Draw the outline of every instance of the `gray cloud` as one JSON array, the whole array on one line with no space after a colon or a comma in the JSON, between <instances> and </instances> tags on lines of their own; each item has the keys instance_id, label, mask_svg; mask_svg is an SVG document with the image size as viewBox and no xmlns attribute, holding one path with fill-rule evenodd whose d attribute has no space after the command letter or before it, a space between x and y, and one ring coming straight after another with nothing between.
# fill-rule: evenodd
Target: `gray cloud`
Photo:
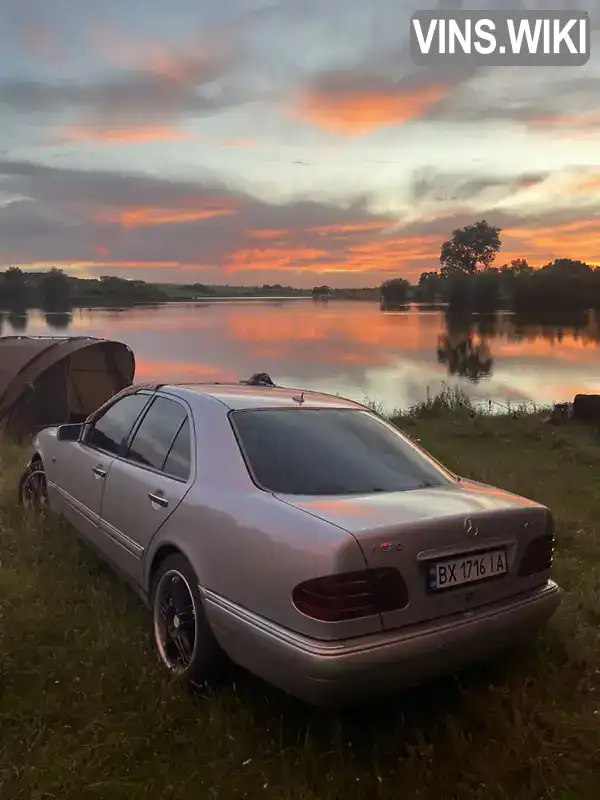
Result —
<instances>
[{"instance_id":1,"label":"gray cloud","mask_svg":"<svg viewBox=\"0 0 600 800\"><path fill-rule=\"evenodd\" d=\"M449 202L458 203L476 199L487 200L493 202L510 197L522 190L531 188L542 183L549 177L548 173L533 173L516 176L470 175L460 172L454 173L442 172L432 167L416 171L413 175L411 185L411 198L416 204L423 203L444 203Z\"/></svg>"},{"instance_id":2,"label":"gray cloud","mask_svg":"<svg viewBox=\"0 0 600 800\"><path fill-rule=\"evenodd\" d=\"M546 121L550 128L554 119L573 117L580 118L579 125L583 126L583 118L592 114L600 87L600 76L588 75L575 79L557 79L555 72L548 68L538 68L535 82L531 77L531 72L525 67L513 69L510 80L501 85L495 81L502 76L491 74L489 82L483 82L477 86L460 86L458 91L427 110L424 117L433 121L446 121L471 125L475 123L517 122L525 124L539 123L542 127ZM578 127L575 120L573 126Z\"/></svg>"},{"instance_id":3,"label":"gray cloud","mask_svg":"<svg viewBox=\"0 0 600 800\"><path fill-rule=\"evenodd\" d=\"M244 101L245 97L229 79L233 65L228 59L213 58L185 58L172 68L177 72L172 74L140 70L122 73L102 79L83 81L46 82L14 79L0 82L0 105L17 112L77 113L93 123L100 123L104 128L111 123L132 124L172 121L179 115L208 113Z\"/></svg>"},{"instance_id":4,"label":"gray cloud","mask_svg":"<svg viewBox=\"0 0 600 800\"><path fill-rule=\"evenodd\" d=\"M81 170L66 168L59 168L27 162L0 160L0 186L6 194L11 193L16 196L24 195L41 204L54 205L80 205L84 208L112 207L116 208L139 207L185 208L198 201L199 196L203 198L214 192L226 191L222 185L212 179L200 184L192 181L173 181L139 173L135 174L97 170Z\"/></svg>"},{"instance_id":5,"label":"gray cloud","mask_svg":"<svg viewBox=\"0 0 600 800\"><path fill-rule=\"evenodd\" d=\"M345 208L308 201L273 206L245 194L234 192L214 181L199 182L171 181L140 175L60 169L20 162L0 162L0 191L17 199L0 206L0 260L21 263L41 261L69 262L103 260L98 254L99 247L108 251L107 261L177 262L183 264L200 264L217 269L238 249L260 250L283 245L276 239L254 239L249 230L282 230L286 248L294 240L294 246L332 248L342 254L348 240L333 237L325 241L316 232L311 236L302 232L317 226L358 225L378 219L369 214L365 199L360 197ZM139 211L148 212L147 224L127 228L122 224L123 214ZM218 209L232 212L203 219L192 219L188 212ZM171 218L168 224L160 224L164 212Z\"/></svg>"}]
</instances>

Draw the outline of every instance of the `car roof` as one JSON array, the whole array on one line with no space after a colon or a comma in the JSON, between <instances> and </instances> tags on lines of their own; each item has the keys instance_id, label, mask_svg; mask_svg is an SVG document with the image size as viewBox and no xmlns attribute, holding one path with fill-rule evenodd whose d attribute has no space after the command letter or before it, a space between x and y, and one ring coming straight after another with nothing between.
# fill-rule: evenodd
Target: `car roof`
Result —
<instances>
[{"instance_id":1,"label":"car roof","mask_svg":"<svg viewBox=\"0 0 600 800\"><path fill-rule=\"evenodd\" d=\"M163 385L161 389L183 396L191 394L208 396L217 400L232 410L267 408L290 408L299 406L317 408L351 408L364 410L364 406L351 400L329 394L294 388L218 383L189 383Z\"/></svg>"}]
</instances>

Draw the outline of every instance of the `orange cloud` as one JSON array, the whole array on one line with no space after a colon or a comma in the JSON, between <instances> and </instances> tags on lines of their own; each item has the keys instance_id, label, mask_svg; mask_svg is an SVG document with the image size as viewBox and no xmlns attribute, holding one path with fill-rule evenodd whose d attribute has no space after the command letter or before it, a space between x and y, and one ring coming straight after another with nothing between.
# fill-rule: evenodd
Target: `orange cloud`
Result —
<instances>
[{"instance_id":1,"label":"orange cloud","mask_svg":"<svg viewBox=\"0 0 600 800\"><path fill-rule=\"evenodd\" d=\"M571 138L586 138L596 135L600 130L600 115L596 112L592 112L588 114L553 114L541 116L527 122L527 126L530 130L537 131L544 131L556 134L557 136Z\"/></svg>"},{"instance_id":2,"label":"orange cloud","mask_svg":"<svg viewBox=\"0 0 600 800\"><path fill-rule=\"evenodd\" d=\"M232 273L243 271L255 272L288 270L315 273L343 273L396 272L405 276L415 278L425 269L435 265L421 266L421 262L435 262L439 257L439 237L407 235L372 239L340 249L310 248L299 244L304 233L315 230L310 228L305 232L298 232L284 244L259 248L241 249L233 252L228 258L224 271ZM343 230L345 226L331 226L333 230ZM339 240L335 246L339 248Z\"/></svg>"},{"instance_id":3,"label":"orange cloud","mask_svg":"<svg viewBox=\"0 0 600 800\"><path fill-rule=\"evenodd\" d=\"M423 271L439 268L441 234L411 234L410 230L374 235L383 222L375 220L373 224L353 223L311 227L297 230L273 229L252 229L246 233L258 246L224 248L221 252L205 261L159 260L119 260L116 254L110 259L108 248L99 245L95 249L96 260L66 264L68 271L89 272L93 269L133 269L138 270L169 269L182 274L218 269L225 275L239 275L239 282L297 282L300 275L307 276L305 281L326 282L329 275L333 285L339 285L333 276L341 276L344 285L375 285L386 277L400 276L415 282ZM503 248L495 261L498 266L520 256L539 267L557 258L575 258L600 267L600 221L593 218L572 221L561 225L541 225L527 222L505 227L502 233ZM184 209L128 209L107 213L97 219L119 223L127 228L172 224L206 219L223 214L234 213L234 209L220 206ZM32 264L30 268L42 269L55 266L55 262ZM340 242L339 231L353 232ZM328 239L325 229L332 231ZM211 276L210 282L220 280Z\"/></svg>"},{"instance_id":4,"label":"orange cloud","mask_svg":"<svg viewBox=\"0 0 600 800\"><path fill-rule=\"evenodd\" d=\"M600 171L586 175L583 177L578 177L571 182L569 189L571 194L580 195L600 194Z\"/></svg>"},{"instance_id":5,"label":"orange cloud","mask_svg":"<svg viewBox=\"0 0 600 800\"><path fill-rule=\"evenodd\" d=\"M556 114L541 116L530 124L551 127L595 127L600 126L600 114L595 113L589 114Z\"/></svg>"},{"instance_id":6,"label":"orange cloud","mask_svg":"<svg viewBox=\"0 0 600 800\"><path fill-rule=\"evenodd\" d=\"M540 263L546 263L560 257L573 258L600 265L600 221L592 218L575 221L559 225L534 227L525 224L505 229L502 234L506 245L500 256L500 260L504 261L511 257L520 257L507 254L507 250L513 251L523 257L530 258Z\"/></svg>"},{"instance_id":7,"label":"orange cloud","mask_svg":"<svg viewBox=\"0 0 600 800\"><path fill-rule=\"evenodd\" d=\"M175 46L171 46L158 40L124 37L116 31L98 27L92 34L92 44L95 50L103 56L113 65L124 70L136 70L147 73L175 86L184 87L191 85L206 72L221 58L217 43L213 38L210 42L201 40L198 36L193 36Z\"/></svg>"},{"instance_id":8,"label":"orange cloud","mask_svg":"<svg viewBox=\"0 0 600 800\"><path fill-rule=\"evenodd\" d=\"M235 251L229 255L228 260L227 272L247 271L280 270L288 268L295 269L310 269L310 271L320 271L322 267L321 260L329 255L325 250L299 246L291 249L283 247L278 248L274 247L242 249Z\"/></svg>"},{"instance_id":9,"label":"orange cloud","mask_svg":"<svg viewBox=\"0 0 600 800\"><path fill-rule=\"evenodd\" d=\"M144 62L144 66L145 70L152 74L180 85L186 85L192 76L191 64L184 56L182 57L167 49L153 44L152 48Z\"/></svg>"},{"instance_id":10,"label":"orange cloud","mask_svg":"<svg viewBox=\"0 0 600 800\"><path fill-rule=\"evenodd\" d=\"M432 85L408 88L401 92L397 90L379 91L332 92L316 89L306 90L295 107L289 111L296 118L331 132L349 135L359 135L369 133L381 127L397 124L403 124L422 117L430 108L448 96L452 88L447 85Z\"/></svg>"},{"instance_id":11,"label":"orange cloud","mask_svg":"<svg viewBox=\"0 0 600 800\"><path fill-rule=\"evenodd\" d=\"M149 142L167 142L200 141L202 137L171 125L158 125L119 127L101 127L82 124L68 126L60 129L56 135L51 138L53 142L57 139L63 142L77 142L106 145L122 145L137 144ZM254 140L233 138L221 141L205 140L209 144L228 148L245 149L255 145Z\"/></svg>"},{"instance_id":12,"label":"orange cloud","mask_svg":"<svg viewBox=\"0 0 600 800\"><path fill-rule=\"evenodd\" d=\"M315 280L320 273L361 273L368 284L368 273L399 275L415 281L422 271L439 268L439 258L441 239L440 235L412 234L408 231L377 236L369 235L389 226L384 222L310 227L302 231L270 230L253 230L249 232L251 238L264 240L264 247L236 250L223 260L225 271L229 273L248 272L280 272L285 270L300 273L315 273ZM600 264L600 221L590 218L552 226L524 224L505 228L502 233L504 246L497 259L497 264L507 263L514 258L525 257L534 265L540 266L559 257L577 258L592 264ZM314 247L307 245L306 234L318 232L320 246ZM343 232L345 240L340 248L340 237Z\"/></svg>"},{"instance_id":13,"label":"orange cloud","mask_svg":"<svg viewBox=\"0 0 600 800\"><path fill-rule=\"evenodd\" d=\"M235 213L235 208L219 207L203 207L195 209L141 208L135 208L112 212L107 212L94 216L95 221L119 223L125 228L130 229L160 225L178 224L188 222L200 221L216 217Z\"/></svg>"},{"instance_id":14,"label":"orange cloud","mask_svg":"<svg viewBox=\"0 0 600 800\"><path fill-rule=\"evenodd\" d=\"M382 222L378 221L364 223L356 223L333 225L315 226L309 229L311 231L319 235L343 235L357 233L374 232L384 230L392 225L391 221Z\"/></svg>"},{"instance_id":15,"label":"orange cloud","mask_svg":"<svg viewBox=\"0 0 600 800\"><path fill-rule=\"evenodd\" d=\"M387 229L393 224L391 220L389 221L377 221L362 223L337 224L318 226L314 226L304 229L308 233L312 233L318 236L328 236L334 238L346 238L350 235L380 231ZM247 231L249 238L263 240L271 240L294 236L294 231L287 229L251 229Z\"/></svg>"},{"instance_id":16,"label":"orange cloud","mask_svg":"<svg viewBox=\"0 0 600 800\"><path fill-rule=\"evenodd\" d=\"M277 239L290 233L289 231L282 229L251 229L246 232L250 239L268 240Z\"/></svg>"},{"instance_id":17,"label":"orange cloud","mask_svg":"<svg viewBox=\"0 0 600 800\"><path fill-rule=\"evenodd\" d=\"M184 268L186 266L179 261L168 261L164 260L160 261L136 260L116 260L88 261L83 261L63 262L60 267L66 269L70 272L76 271L84 271L100 267L114 269L152 269L157 268L167 269L171 268L173 269ZM27 265L23 265L22 269L41 270L46 270L57 266L57 261L43 261L34 263ZM193 269L200 270L205 268L205 265L198 264L193 266Z\"/></svg>"},{"instance_id":18,"label":"orange cloud","mask_svg":"<svg viewBox=\"0 0 600 800\"><path fill-rule=\"evenodd\" d=\"M189 141L197 138L187 132L176 128L172 126L162 125L143 127L117 128L107 128L103 129L81 125L73 125L65 128L59 132L59 138L67 141L103 144L130 144L157 141Z\"/></svg>"}]
</instances>

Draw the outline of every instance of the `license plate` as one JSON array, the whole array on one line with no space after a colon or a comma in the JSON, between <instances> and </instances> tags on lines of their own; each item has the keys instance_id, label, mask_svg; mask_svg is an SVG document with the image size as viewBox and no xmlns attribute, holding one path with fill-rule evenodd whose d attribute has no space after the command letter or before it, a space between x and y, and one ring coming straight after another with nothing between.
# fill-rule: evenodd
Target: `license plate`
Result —
<instances>
[{"instance_id":1,"label":"license plate","mask_svg":"<svg viewBox=\"0 0 600 800\"><path fill-rule=\"evenodd\" d=\"M429 589L437 590L449 588L460 585L475 582L507 573L507 562L505 549L461 557L441 562L437 562L432 565L429 572Z\"/></svg>"}]
</instances>

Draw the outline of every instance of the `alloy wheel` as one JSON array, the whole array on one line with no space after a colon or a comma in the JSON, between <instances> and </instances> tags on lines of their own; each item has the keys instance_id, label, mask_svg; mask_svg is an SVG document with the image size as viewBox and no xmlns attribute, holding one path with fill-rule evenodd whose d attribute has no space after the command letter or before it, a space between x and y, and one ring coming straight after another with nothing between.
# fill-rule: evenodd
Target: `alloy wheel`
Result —
<instances>
[{"instance_id":1,"label":"alloy wheel","mask_svg":"<svg viewBox=\"0 0 600 800\"><path fill-rule=\"evenodd\" d=\"M156 588L153 608L155 641L161 661L173 673L179 675L187 670L195 656L197 637L197 617L195 603L191 588L185 576L176 569L170 569L161 576Z\"/></svg>"},{"instance_id":2,"label":"alloy wheel","mask_svg":"<svg viewBox=\"0 0 600 800\"><path fill-rule=\"evenodd\" d=\"M28 511L32 511L36 513L42 513L46 511L48 507L48 500L46 476L44 471L40 466L31 470L25 477L21 485L21 501L24 508Z\"/></svg>"}]
</instances>

